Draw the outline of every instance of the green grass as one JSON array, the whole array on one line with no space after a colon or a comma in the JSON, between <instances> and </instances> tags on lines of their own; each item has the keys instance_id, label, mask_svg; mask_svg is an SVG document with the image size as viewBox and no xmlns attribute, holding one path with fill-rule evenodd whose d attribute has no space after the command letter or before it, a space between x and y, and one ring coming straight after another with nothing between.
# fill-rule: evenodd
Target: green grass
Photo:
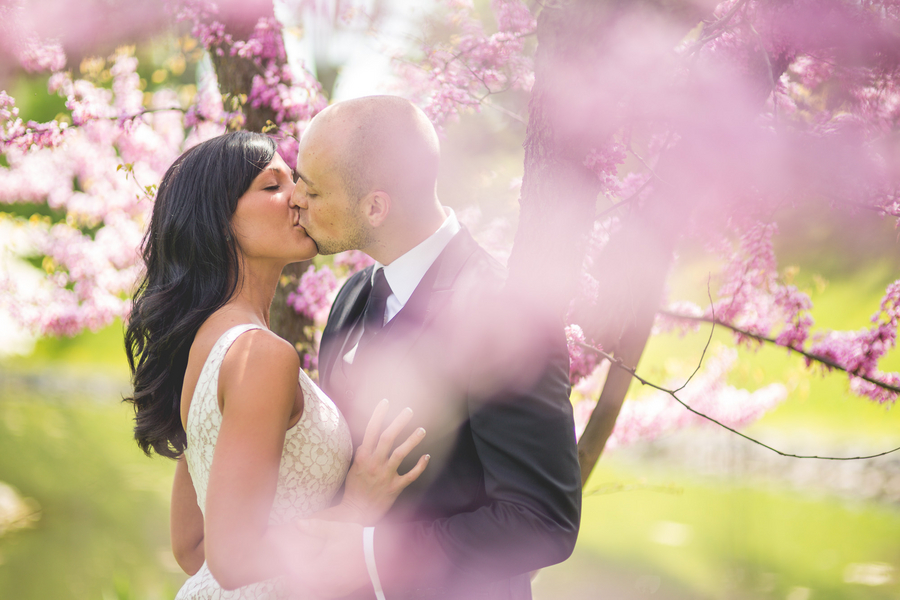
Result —
<instances>
[{"instance_id":1,"label":"green grass","mask_svg":"<svg viewBox=\"0 0 900 600\"><path fill-rule=\"evenodd\" d=\"M900 596L900 585L896 576L900 569L900 511L886 506L845 502L837 499L742 485L739 481L711 484L680 474L643 470L640 475L650 483L670 486L676 493L664 493L648 489L589 496L585 497L581 531L575 556L570 562L547 570L536 588L538 600L557 598L598 598L607 596L571 591L594 570L607 574L606 581L596 580L596 587L616 585L616 578L630 580L633 595L641 577L654 576L661 582L661 597L683 597L677 592L689 589L691 598L786 598L794 588L809 588L809 598L881 600ZM845 582L845 574L857 564L888 564L895 571L892 583L874 586ZM634 467L619 466L614 459L606 459L595 471L586 489L592 490L607 482L625 482L638 480Z\"/></svg>"},{"instance_id":2,"label":"green grass","mask_svg":"<svg viewBox=\"0 0 900 600\"><path fill-rule=\"evenodd\" d=\"M119 598L171 598L184 577L173 572L168 536L168 493L174 464L162 458L146 459L131 438L130 409L113 399L76 399L64 404L51 404L32 397L5 398L0 401L0 480L14 486L23 497L33 499L40 508L40 518L32 528L15 531L0 538L0 597L21 600Z\"/></svg>"}]
</instances>

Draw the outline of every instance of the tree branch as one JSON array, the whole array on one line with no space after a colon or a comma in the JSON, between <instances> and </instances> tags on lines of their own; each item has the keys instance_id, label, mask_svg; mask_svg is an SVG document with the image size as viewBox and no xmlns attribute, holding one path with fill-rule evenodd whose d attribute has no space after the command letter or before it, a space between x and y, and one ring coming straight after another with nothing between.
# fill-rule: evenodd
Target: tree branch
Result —
<instances>
[{"instance_id":1,"label":"tree branch","mask_svg":"<svg viewBox=\"0 0 900 600\"><path fill-rule=\"evenodd\" d=\"M709 323L722 326L739 334L761 342L766 342L799 354L809 360L817 362L830 369L835 369L845 372L849 375L863 380L890 391L900 394L900 388L858 372L851 371L840 364L828 358L790 346L779 344L775 339L751 332L736 326L711 317L685 315L661 309L658 313L674 318L696 322Z\"/></svg>"},{"instance_id":2,"label":"tree branch","mask_svg":"<svg viewBox=\"0 0 900 600\"><path fill-rule=\"evenodd\" d=\"M642 377L636 373L636 369L625 364L619 359L593 346L578 342L578 346L610 361L611 364L628 373L643 385L651 387L668 395L690 412L739 436L744 439L769 450L781 456L792 458L840 461L863 460L875 458L900 451L900 447L871 455L848 457L840 457L793 454L779 450L745 434L693 408L676 396L676 391L665 388Z\"/></svg>"}]
</instances>

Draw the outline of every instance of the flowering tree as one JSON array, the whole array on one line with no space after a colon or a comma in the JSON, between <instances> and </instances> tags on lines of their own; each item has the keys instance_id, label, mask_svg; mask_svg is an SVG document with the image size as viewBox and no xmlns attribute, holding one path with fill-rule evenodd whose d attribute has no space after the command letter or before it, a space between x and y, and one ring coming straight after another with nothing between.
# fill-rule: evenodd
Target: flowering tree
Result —
<instances>
[{"instance_id":1,"label":"flowering tree","mask_svg":"<svg viewBox=\"0 0 900 600\"><path fill-rule=\"evenodd\" d=\"M803 202L826 209L874 211L889 218L900 218L898 139L900 112L900 3L893 1L768 0L599 2L584 0L533 6L519 0L491 0L490 15L481 15L465 0L447 0L437 7L437 25L410 54L396 57L405 90L439 126L462 112L486 107L527 124L519 225L509 257L510 280L568 319L573 382L588 398L577 405L583 478L587 477L607 443L622 444L685 425L700 417L673 404L675 397L730 427L748 423L786 396L778 384L750 393L723 384L733 353L715 355L685 390L664 388L659 397L622 408L635 368L654 329L691 328L702 322L732 330L740 344L775 344L801 356L808 366L847 372L853 392L881 403L894 402L900 389L900 374L880 372L879 361L895 344L900 308L900 281L890 284L869 328L847 332L814 328L811 298L779 274L773 243L779 209ZM48 92L65 98L66 111L50 122L27 122L18 117L14 98L0 91L0 202L45 207L44 215L16 218L46 274L42 286L25 291L8 278L2 282L9 307L22 322L44 334L61 335L101 326L127 313L129 292L137 274L137 250L156 183L166 167L185 147L230 128L249 128L279 135L285 159L292 162L301 125L326 104L316 80L287 68L280 25L265 3L237 19L227 3L173 2L169 14L186 26L213 63L188 97L165 85L144 93L134 52L123 50L93 70L83 62L80 78L68 70L64 46L22 26L3 50L30 72L51 72ZM313 360L313 326L320 323L340 278L359 266L360 256L348 255L317 266L303 265L286 274L272 323ZM706 307L666 298L664 292L678 245L685 237L701 241L722 262ZM5 22L15 22L25 9L15 4L5 9ZM528 98L528 114L520 114L508 95Z\"/></svg>"}]
</instances>

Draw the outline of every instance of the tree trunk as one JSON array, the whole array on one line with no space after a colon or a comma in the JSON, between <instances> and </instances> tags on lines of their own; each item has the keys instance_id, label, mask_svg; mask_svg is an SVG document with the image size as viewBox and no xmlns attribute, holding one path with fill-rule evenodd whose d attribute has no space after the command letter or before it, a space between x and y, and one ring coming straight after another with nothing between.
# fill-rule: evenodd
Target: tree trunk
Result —
<instances>
[{"instance_id":1,"label":"tree trunk","mask_svg":"<svg viewBox=\"0 0 900 600\"><path fill-rule=\"evenodd\" d=\"M601 148L623 125L596 108L610 105L610 88L601 78L603 61L616 60L607 54L607 39L615 39L617 25L628 19L628 23L664 18L680 24L670 41L672 47L707 14L711 7L684 1L579 0L543 7L538 18L535 81L530 104L519 227L510 260L510 281L545 300L557 316L563 316L572 298L596 212L600 184L596 176L583 164L591 148ZM686 204L672 194L658 194L629 216L595 261L593 273L602 287L597 302L575 307L575 322L583 327L586 335L627 364L636 367L647 342L661 297L679 233L690 214ZM630 384L631 375L614 367L578 446L583 481L587 480L611 433Z\"/></svg>"},{"instance_id":2,"label":"tree trunk","mask_svg":"<svg viewBox=\"0 0 900 600\"><path fill-rule=\"evenodd\" d=\"M267 106L253 108L245 101L252 87L254 75L262 75L260 68L251 60L231 55L227 47L220 56L213 48L209 50L215 70L219 87L227 111L239 110L244 114L243 124L236 121L228 122L228 130L239 129L262 132L267 124L275 119L275 112ZM308 317L299 314L287 305L286 299L289 293L296 288L300 277L307 269L311 260L289 265L285 268L270 309L270 327L273 332L294 344L301 358L301 364L306 368L314 364L317 353L313 337L313 323ZM256 18L248 18L245 14L242 23L225 24L233 39L246 39L252 32L258 18L274 16L273 6L270 2Z\"/></svg>"}]
</instances>

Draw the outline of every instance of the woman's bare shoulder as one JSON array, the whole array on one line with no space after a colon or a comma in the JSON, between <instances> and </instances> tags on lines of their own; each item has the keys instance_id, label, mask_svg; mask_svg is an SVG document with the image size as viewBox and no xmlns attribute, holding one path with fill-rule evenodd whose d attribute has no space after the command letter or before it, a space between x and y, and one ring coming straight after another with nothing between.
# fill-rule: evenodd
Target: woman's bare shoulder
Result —
<instances>
[{"instance_id":1,"label":"woman's bare shoulder","mask_svg":"<svg viewBox=\"0 0 900 600\"><path fill-rule=\"evenodd\" d=\"M234 387L234 377L228 375L240 373L241 383L252 385L265 381L276 383L289 375L295 380L300 364L298 354L291 344L261 325L254 323L252 319L232 311L217 311L206 320L198 330L191 345L182 390L181 421L185 422L194 390L210 353L220 338L232 328L241 325L258 325L262 329L253 329L243 333L235 340L223 359L220 372L220 408L222 404L222 392L229 387Z\"/></svg>"}]
</instances>

